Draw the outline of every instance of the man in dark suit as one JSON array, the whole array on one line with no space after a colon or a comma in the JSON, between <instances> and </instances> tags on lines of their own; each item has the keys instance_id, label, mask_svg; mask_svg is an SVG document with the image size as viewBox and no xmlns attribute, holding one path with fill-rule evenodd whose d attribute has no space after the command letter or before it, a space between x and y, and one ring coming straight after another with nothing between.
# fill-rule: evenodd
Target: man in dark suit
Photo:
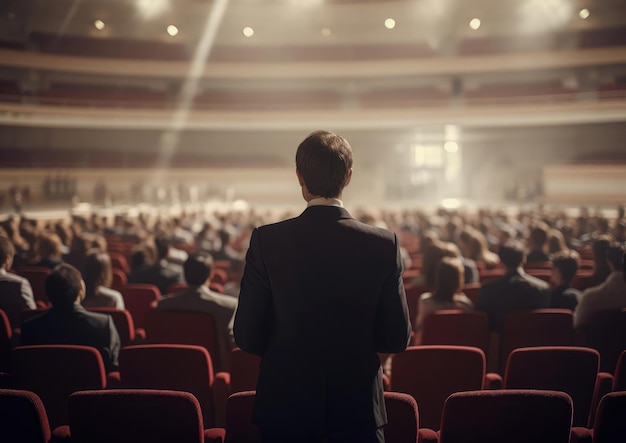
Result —
<instances>
[{"instance_id":1,"label":"man in dark suit","mask_svg":"<svg viewBox=\"0 0 626 443\"><path fill-rule=\"evenodd\" d=\"M548 283L524 273L523 266L525 259L523 244L515 240L509 240L499 248L499 258L506 268L504 276L486 283L481 288L476 306L477 310L486 312L489 316L490 330L498 332L502 332L507 315L513 311L543 308L548 308L550 304L550 295Z\"/></svg>"},{"instance_id":2,"label":"man in dark suit","mask_svg":"<svg viewBox=\"0 0 626 443\"><path fill-rule=\"evenodd\" d=\"M230 354L233 348L232 329L232 323L237 303L237 298L215 292L209 289L213 260L209 253L190 255L183 265L185 278L189 287L183 292L166 296L158 302L157 309L168 311L181 311L202 312L210 314L214 321L218 343L219 356L214 356L214 361L221 363L215 368L219 371L229 371Z\"/></svg>"},{"instance_id":3,"label":"man in dark suit","mask_svg":"<svg viewBox=\"0 0 626 443\"><path fill-rule=\"evenodd\" d=\"M248 250L234 326L235 341L241 349L262 356L253 420L259 426L264 441L285 442L318 442L325 438L330 442L384 442L382 427L386 422L380 361L377 353L395 353L404 350L409 342L411 329L402 278L402 265L398 242L394 233L358 222L342 207L342 190L351 180L352 150L345 138L320 130L310 135L299 145L296 155L296 172L307 208L299 217L254 229Z\"/></svg>"},{"instance_id":4,"label":"man in dark suit","mask_svg":"<svg viewBox=\"0 0 626 443\"><path fill-rule=\"evenodd\" d=\"M96 348L102 356L107 372L118 370L118 356L120 348L120 338L110 315L90 312L81 307L81 302L85 295L85 285L79 270L68 264L62 264L57 266L47 278L45 282L46 294L53 305L51 309L43 314L28 320L21 327L21 344L26 345L51 344L66 344L90 346Z\"/></svg>"}]
</instances>

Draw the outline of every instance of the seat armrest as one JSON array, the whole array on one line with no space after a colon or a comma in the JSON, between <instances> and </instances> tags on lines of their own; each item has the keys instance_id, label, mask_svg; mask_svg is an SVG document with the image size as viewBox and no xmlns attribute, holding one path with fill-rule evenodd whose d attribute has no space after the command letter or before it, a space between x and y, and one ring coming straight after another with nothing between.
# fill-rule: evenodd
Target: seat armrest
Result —
<instances>
[{"instance_id":1,"label":"seat armrest","mask_svg":"<svg viewBox=\"0 0 626 443\"><path fill-rule=\"evenodd\" d=\"M490 372L485 375L484 388L488 390L493 390L502 389L503 384L503 380L500 374L494 372Z\"/></svg>"},{"instance_id":2,"label":"seat armrest","mask_svg":"<svg viewBox=\"0 0 626 443\"><path fill-rule=\"evenodd\" d=\"M57 427L52 430L51 437L49 443L62 443L71 442L71 436L70 429L69 425L63 425Z\"/></svg>"},{"instance_id":3,"label":"seat armrest","mask_svg":"<svg viewBox=\"0 0 626 443\"><path fill-rule=\"evenodd\" d=\"M418 443L439 443L439 432L433 430L428 428L420 428L418 431Z\"/></svg>"},{"instance_id":4,"label":"seat armrest","mask_svg":"<svg viewBox=\"0 0 626 443\"><path fill-rule=\"evenodd\" d=\"M121 387L121 375L119 371L112 371L114 372L109 372L106 377L106 389L117 389Z\"/></svg>"},{"instance_id":5,"label":"seat armrest","mask_svg":"<svg viewBox=\"0 0 626 443\"><path fill-rule=\"evenodd\" d=\"M225 426L226 406L227 400L231 393L230 372L216 372L212 388L212 392L215 415L215 422L217 426Z\"/></svg>"},{"instance_id":6,"label":"seat armrest","mask_svg":"<svg viewBox=\"0 0 626 443\"><path fill-rule=\"evenodd\" d=\"M570 435L570 443L593 443L593 430L583 427L572 427Z\"/></svg>"},{"instance_id":7,"label":"seat armrest","mask_svg":"<svg viewBox=\"0 0 626 443\"><path fill-rule=\"evenodd\" d=\"M588 423L588 427L591 428L594 426L596 412L599 405L600 401L605 394L612 392L613 382L614 380L613 375L607 372L599 372L597 376L595 388L591 406L589 419Z\"/></svg>"},{"instance_id":8,"label":"seat armrest","mask_svg":"<svg viewBox=\"0 0 626 443\"><path fill-rule=\"evenodd\" d=\"M204 439L205 443L223 443L225 440L226 430L223 428L209 428L204 431Z\"/></svg>"}]
</instances>

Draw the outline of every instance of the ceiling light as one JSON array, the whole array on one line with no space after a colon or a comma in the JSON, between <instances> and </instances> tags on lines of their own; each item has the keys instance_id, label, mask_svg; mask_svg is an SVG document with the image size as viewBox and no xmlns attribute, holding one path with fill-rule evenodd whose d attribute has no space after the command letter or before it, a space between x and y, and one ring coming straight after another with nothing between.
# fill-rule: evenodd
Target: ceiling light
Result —
<instances>
[{"instance_id":1,"label":"ceiling light","mask_svg":"<svg viewBox=\"0 0 626 443\"><path fill-rule=\"evenodd\" d=\"M456 142L452 141L447 141L446 143L445 141L444 147L445 151L451 153L458 152L458 145Z\"/></svg>"},{"instance_id":2,"label":"ceiling light","mask_svg":"<svg viewBox=\"0 0 626 443\"><path fill-rule=\"evenodd\" d=\"M480 28L481 24L481 20L477 18L473 18L469 23L470 28L474 30L478 30Z\"/></svg>"},{"instance_id":3,"label":"ceiling light","mask_svg":"<svg viewBox=\"0 0 626 443\"><path fill-rule=\"evenodd\" d=\"M384 23L384 24L387 29L394 29L396 25L396 21L392 18L387 18Z\"/></svg>"},{"instance_id":4,"label":"ceiling light","mask_svg":"<svg viewBox=\"0 0 626 443\"><path fill-rule=\"evenodd\" d=\"M105 23L101 20L95 20L94 22L94 26L97 30L101 31L102 30L105 28Z\"/></svg>"},{"instance_id":5,"label":"ceiling light","mask_svg":"<svg viewBox=\"0 0 626 443\"><path fill-rule=\"evenodd\" d=\"M177 27L173 25L169 25L168 27L167 25L167 33L172 37L177 35L179 31Z\"/></svg>"},{"instance_id":6,"label":"ceiling light","mask_svg":"<svg viewBox=\"0 0 626 443\"><path fill-rule=\"evenodd\" d=\"M244 27L242 32L245 37L252 37L254 34L254 29L250 27Z\"/></svg>"},{"instance_id":7,"label":"ceiling light","mask_svg":"<svg viewBox=\"0 0 626 443\"><path fill-rule=\"evenodd\" d=\"M170 0L135 0L135 7L139 15L145 20L149 20L163 14L171 8Z\"/></svg>"},{"instance_id":8,"label":"ceiling light","mask_svg":"<svg viewBox=\"0 0 626 443\"><path fill-rule=\"evenodd\" d=\"M329 37L331 34L332 33L330 28L322 28L321 31L321 35L325 37Z\"/></svg>"},{"instance_id":9,"label":"ceiling light","mask_svg":"<svg viewBox=\"0 0 626 443\"><path fill-rule=\"evenodd\" d=\"M584 20L585 19L587 19L590 15L590 11L586 8L579 10L579 17Z\"/></svg>"}]
</instances>

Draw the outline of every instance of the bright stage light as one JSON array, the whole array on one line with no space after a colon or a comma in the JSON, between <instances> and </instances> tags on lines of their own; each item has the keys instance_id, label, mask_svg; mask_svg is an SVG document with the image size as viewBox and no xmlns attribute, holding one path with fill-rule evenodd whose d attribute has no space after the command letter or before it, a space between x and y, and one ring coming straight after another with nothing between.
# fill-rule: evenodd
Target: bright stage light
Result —
<instances>
[{"instance_id":1,"label":"bright stage light","mask_svg":"<svg viewBox=\"0 0 626 443\"><path fill-rule=\"evenodd\" d=\"M250 27L244 27L242 31L244 36L250 38L248 37L252 37L254 34L254 29Z\"/></svg>"},{"instance_id":2,"label":"bright stage light","mask_svg":"<svg viewBox=\"0 0 626 443\"><path fill-rule=\"evenodd\" d=\"M135 7L140 16L145 20L149 20L158 16L164 13L170 9L170 0L136 0Z\"/></svg>"},{"instance_id":3,"label":"bright stage light","mask_svg":"<svg viewBox=\"0 0 626 443\"><path fill-rule=\"evenodd\" d=\"M469 23L469 27L474 30L478 30L480 28L481 24L481 20L477 18L473 18Z\"/></svg>"},{"instance_id":4,"label":"bright stage light","mask_svg":"<svg viewBox=\"0 0 626 443\"><path fill-rule=\"evenodd\" d=\"M445 141L444 148L446 152L448 152L453 153L458 152L458 145L456 142L452 141L447 141L446 143Z\"/></svg>"},{"instance_id":5,"label":"bright stage light","mask_svg":"<svg viewBox=\"0 0 626 443\"><path fill-rule=\"evenodd\" d=\"M167 32L170 36L174 37L175 36L179 33L179 31L177 27L173 25L169 25L168 27L167 25Z\"/></svg>"},{"instance_id":6,"label":"bright stage light","mask_svg":"<svg viewBox=\"0 0 626 443\"><path fill-rule=\"evenodd\" d=\"M584 20L585 19L587 19L590 15L590 11L586 8L579 10L579 17Z\"/></svg>"},{"instance_id":7,"label":"bright stage light","mask_svg":"<svg viewBox=\"0 0 626 443\"><path fill-rule=\"evenodd\" d=\"M396 21L392 18L387 18L384 23L385 27L390 30L395 28L396 24Z\"/></svg>"},{"instance_id":8,"label":"bright stage light","mask_svg":"<svg viewBox=\"0 0 626 443\"><path fill-rule=\"evenodd\" d=\"M99 31L103 30L105 27L105 23L101 20L95 20L94 23L94 27Z\"/></svg>"}]
</instances>

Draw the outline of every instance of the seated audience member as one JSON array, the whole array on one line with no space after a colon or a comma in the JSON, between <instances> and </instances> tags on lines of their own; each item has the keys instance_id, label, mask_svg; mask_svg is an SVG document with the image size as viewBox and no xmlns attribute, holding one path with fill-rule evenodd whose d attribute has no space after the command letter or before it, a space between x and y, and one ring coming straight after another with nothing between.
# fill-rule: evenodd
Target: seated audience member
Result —
<instances>
[{"instance_id":1,"label":"seated audience member","mask_svg":"<svg viewBox=\"0 0 626 443\"><path fill-rule=\"evenodd\" d=\"M624 247L619 244L615 243L610 245L607 251L607 262L611 272L603 283L585 290L574 313L574 326L578 328L584 328L588 326L590 322L594 312L602 310L617 309L626 308L626 284L623 273L623 263Z\"/></svg>"},{"instance_id":2,"label":"seated audience member","mask_svg":"<svg viewBox=\"0 0 626 443\"><path fill-rule=\"evenodd\" d=\"M15 249L11 241L6 237L0 237L0 307L7 315L13 329L18 328L21 322L21 311L28 309L35 309L36 305L30 283L27 279L10 272L15 254Z\"/></svg>"},{"instance_id":3,"label":"seated audience member","mask_svg":"<svg viewBox=\"0 0 626 443\"><path fill-rule=\"evenodd\" d=\"M500 261L499 256L490 251L488 245L486 238L483 233L473 228L466 228L459 234L459 246L463 257L473 260L477 265L487 269L492 269L496 267Z\"/></svg>"},{"instance_id":4,"label":"seated audience member","mask_svg":"<svg viewBox=\"0 0 626 443\"><path fill-rule=\"evenodd\" d=\"M548 252L551 258L553 254L556 254L562 251L568 251L568 247L563 236L562 232L557 229L550 229L548 235Z\"/></svg>"},{"instance_id":5,"label":"seated audience member","mask_svg":"<svg viewBox=\"0 0 626 443\"><path fill-rule=\"evenodd\" d=\"M593 240L592 246L592 250L594 266L591 284L594 286L599 285L604 282L611 272L607 259L607 254L613 239L607 235L600 235Z\"/></svg>"},{"instance_id":6,"label":"seated audience member","mask_svg":"<svg viewBox=\"0 0 626 443\"><path fill-rule=\"evenodd\" d=\"M52 303L52 308L43 314L28 320L22 324L21 333L21 344L26 345L49 344L66 344L90 346L96 348L102 356L107 372L118 370L118 356L120 348L120 339L116 328L110 316L104 314L89 312L82 307L81 302L85 295L85 284L79 271L74 267L68 264L61 264L55 268L45 281L46 294Z\"/></svg>"},{"instance_id":7,"label":"seated audience member","mask_svg":"<svg viewBox=\"0 0 626 443\"><path fill-rule=\"evenodd\" d=\"M501 277L485 283L481 288L476 306L476 309L487 313L489 317L490 329L497 332L502 332L507 314L519 310L546 308L550 305L550 294L548 284L541 280L525 273L523 266L525 258L523 245L519 241L511 240L500 247L499 254L500 259L506 269L505 274Z\"/></svg>"},{"instance_id":8,"label":"seated audience member","mask_svg":"<svg viewBox=\"0 0 626 443\"><path fill-rule=\"evenodd\" d=\"M47 233L39 236L36 243L36 249L40 260L32 265L39 266L51 269L64 262L62 258L63 254L62 243L58 235Z\"/></svg>"},{"instance_id":9,"label":"seated audience member","mask_svg":"<svg viewBox=\"0 0 626 443\"><path fill-rule=\"evenodd\" d=\"M146 260L143 265L134 266L128 276L128 283L139 283L156 285L162 294L167 294L168 290L171 285L182 281L182 276L179 270L179 266L175 267L167 262L166 258L169 252L170 242L166 239L162 237L155 240L156 250L157 254L156 263L150 265L145 254ZM139 254L136 258L137 262L131 264L138 264L140 259ZM130 262L135 262L135 255Z\"/></svg>"},{"instance_id":10,"label":"seated audience member","mask_svg":"<svg viewBox=\"0 0 626 443\"><path fill-rule=\"evenodd\" d=\"M425 318L430 314L436 311L446 309L455 309L470 310L474 307L472 301L464 294L460 292L464 280L463 276L464 272L462 262L457 258L447 257L443 257L437 267L435 279L435 284L433 292L427 292L421 295L418 304L418 314L416 320L416 330L419 335Z\"/></svg>"},{"instance_id":11,"label":"seated audience member","mask_svg":"<svg viewBox=\"0 0 626 443\"><path fill-rule=\"evenodd\" d=\"M581 296L580 290L570 287L578 269L580 257L576 251L572 250L568 250L555 253L552 260L552 275L551 277L554 287L551 291L551 299L550 308L558 308L569 309L574 311Z\"/></svg>"},{"instance_id":12,"label":"seated audience member","mask_svg":"<svg viewBox=\"0 0 626 443\"><path fill-rule=\"evenodd\" d=\"M215 323L221 362L228 362L230 358L230 353L234 345L233 335L232 331L234 315L237 305L237 298L217 293L209 289L210 279L213 267L213 258L207 254L196 254L190 256L183 265L185 278L189 287L183 292L166 296L158 302L157 309L169 311L184 311L203 312L211 315ZM217 370L225 370L228 368L217 368Z\"/></svg>"},{"instance_id":13,"label":"seated audience member","mask_svg":"<svg viewBox=\"0 0 626 443\"><path fill-rule=\"evenodd\" d=\"M86 287L86 294L84 299L82 305L86 307L111 307L122 310L125 308L123 297L119 291L110 288L112 281L112 270L111 259L107 253L96 250L92 250L86 257L83 268L83 276Z\"/></svg>"},{"instance_id":14,"label":"seated audience member","mask_svg":"<svg viewBox=\"0 0 626 443\"><path fill-rule=\"evenodd\" d=\"M550 261L550 257L546 250L548 238L548 228L542 223L532 227L529 238L529 244L530 250L526 257L526 263L538 263Z\"/></svg>"}]
</instances>

